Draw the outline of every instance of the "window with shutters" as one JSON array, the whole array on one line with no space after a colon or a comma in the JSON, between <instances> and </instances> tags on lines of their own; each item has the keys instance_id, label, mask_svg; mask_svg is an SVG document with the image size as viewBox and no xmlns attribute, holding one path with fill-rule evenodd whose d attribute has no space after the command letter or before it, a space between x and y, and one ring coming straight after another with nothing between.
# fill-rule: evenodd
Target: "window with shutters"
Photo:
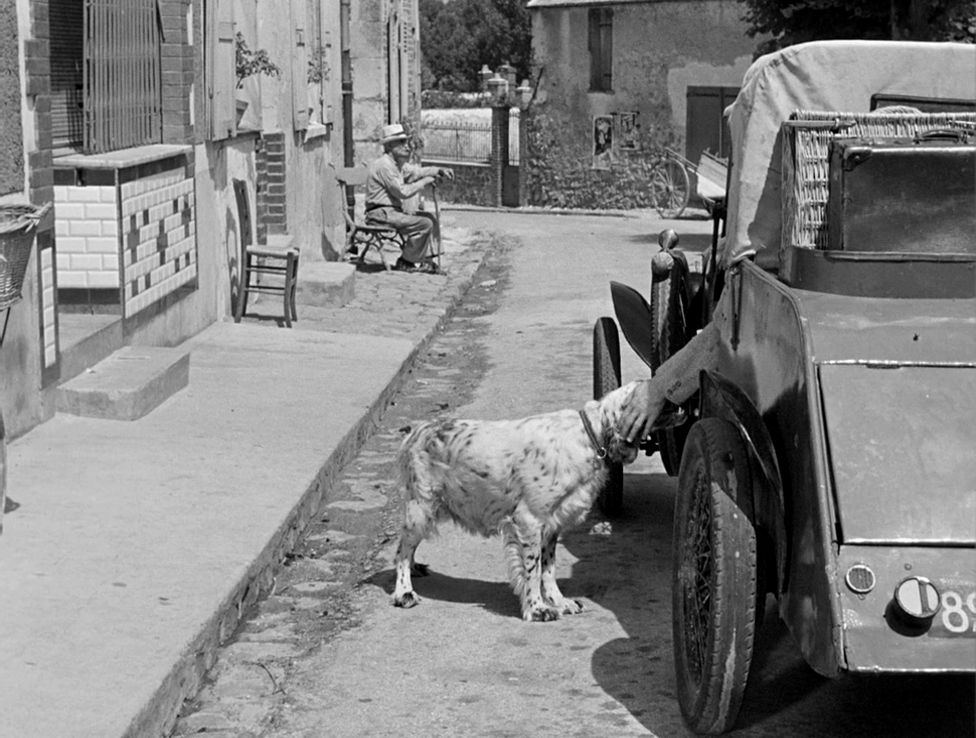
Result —
<instances>
[{"instance_id":1,"label":"window with shutters","mask_svg":"<svg viewBox=\"0 0 976 738\"><path fill-rule=\"evenodd\" d=\"M52 138L55 149L98 153L162 142L161 38L157 0L54 0L49 7L51 38L51 94Z\"/></svg>"},{"instance_id":2,"label":"window with shutters","mask_svg":"<svg viewBox=\"0 0 976 738\"><path fill-rule=\"evenodd\" d=\"M236 134L238 118L236 100L239 83L236 74L236 35L238 30L234 22L233 4L232 0L203 0L203 35L205 39L204 64L205 93L204 101L207 135L212 140L221 140Z\"/></svg>"},{"instance_id":3,"label":"window with shutters","mask_svg":"<svg viewBox=\"0 0 976 738\"><path fill-rule=\"evenodd\" d=\"M590 8L589 13L588 47L590 56L590 91L597 92L612 92L612 50L613 10L606 8Z\"/></svg>"},{"instance_id":4,"label":"window with shutters","mask_svg":"<svg viewBox=\"0 0 976 738\"><path fill-rule=\"evenodd\" d=\"M332 77L328 64L313 67L318 49L325 48L325 59L331 53L329 37L324 33L321 17L321 0L288 0L274 6L228 0L203 0L206 45L204 61L206 85L205 104L210 139L218 140L233 136L240 129L261 129L262 95L270 95L269 101L287 106L290 98L294 130L306 130L311 122L323 122L329 113L328 106L323 104L323 85ZM258 17L263 12L288 12L292 32L286 46L261 48ZM275 84L268 87L269 75L259 71L243 79L238 77L236 47L238 38L243 39L251 53L263 53L279 73L269 80Z\"/></svg>"},{"instance_id":5,"label":"window with shutters","mask_svg":"<svg viewBox=\"0 0 976 738\"><path fill-rule=\"evenodd\" d=\"M332 36L326 20L323 16L324 9L321 0L307 0L307 25L308 31L306 80L307 84L307 105L309 112L309 125L326 125L333 123L333 114L331 90L334 83Z\"/></svg>"}]
</instances>

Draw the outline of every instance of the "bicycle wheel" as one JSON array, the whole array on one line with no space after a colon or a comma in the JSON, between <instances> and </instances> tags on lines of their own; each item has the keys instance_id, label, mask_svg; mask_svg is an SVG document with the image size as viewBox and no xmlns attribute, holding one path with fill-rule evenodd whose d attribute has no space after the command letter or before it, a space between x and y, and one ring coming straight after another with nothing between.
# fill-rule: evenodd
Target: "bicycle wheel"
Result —
<instances>
[{"instance_id":1,"label":"bicycle wheel","mask_svg":"<svg viewBox=\"0 0 976 738\"><path fill-rule=\"evenodd\" d=\"M652 196L655 209L662 218L678 218L688 204L690 197L690 182L688 174L684 166L679 162L672 159L666 159L655 171L651 179Z\"/></svg>"}]
</instances>

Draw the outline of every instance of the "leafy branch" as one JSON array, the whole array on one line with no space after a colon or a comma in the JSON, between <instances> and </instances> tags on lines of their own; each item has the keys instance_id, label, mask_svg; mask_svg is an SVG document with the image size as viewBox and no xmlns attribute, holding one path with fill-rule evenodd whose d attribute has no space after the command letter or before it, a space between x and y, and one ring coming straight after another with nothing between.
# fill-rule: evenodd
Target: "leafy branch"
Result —
<instances>
[{"instance_id":1,"label":"leafy branch","mask_svg":"<svg viewBox=\"0 0 976 738\"><path fill-rule=\"evenodd\" d=\"M235 39L235 53L237 88L241 87L245 79L256 74L264 74L271 77L280 78L281 70L270 58L265 49L251 50L241 32L237 32Z\"/></svg>"}]
</instances>

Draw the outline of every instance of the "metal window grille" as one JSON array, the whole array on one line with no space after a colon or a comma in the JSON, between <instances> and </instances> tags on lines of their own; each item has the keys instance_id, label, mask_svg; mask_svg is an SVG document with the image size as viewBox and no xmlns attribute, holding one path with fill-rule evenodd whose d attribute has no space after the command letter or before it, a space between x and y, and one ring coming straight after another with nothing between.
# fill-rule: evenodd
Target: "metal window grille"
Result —
<instances>
[{"instance_id":1,"label":"metal window grille","mask_svg":"<svg viewBox=\"0 0 976 738\"><path fill-rule=\"evenodd\" d=\"M86 153L100 153L162 141L161 62L161 39L157 0L85 0L84 36L84 146Z\"/></svg>"}]
</instances>

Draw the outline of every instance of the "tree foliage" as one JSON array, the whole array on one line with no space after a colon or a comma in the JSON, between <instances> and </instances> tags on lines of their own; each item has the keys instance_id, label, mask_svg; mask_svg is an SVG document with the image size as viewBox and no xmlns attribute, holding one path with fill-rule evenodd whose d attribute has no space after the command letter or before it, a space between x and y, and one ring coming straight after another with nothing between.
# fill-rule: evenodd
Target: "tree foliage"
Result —
<instances>
[{"instance_id":1,"label":"tree foliage","mask_svg":"<svg viewBox=\"0 0 976 738\"><path fill-rule=\"evenodd\" d=\"M515 68L519 80L528 77L531 57L531 19L524 0L420 0L420 37L423 60L422 85L424 89L438 89L462 92L478 90L479 71L485 64L495 72L506 61Z\"/></svg>"},{"instance_id":2,"label":"tree foliage","mask_svg":"<svg viewBox=\"0 0 976 738\"><path fill-rule=\"evenodd\" d=\"M971 0L738 0L748 8L744 18L749 25L749 36L771 36L757 48L757 55L802 42L827 39L857 39L939 41L961 41L972 43L976 40L976 8Z\"/></svg>"}]
</instances>

